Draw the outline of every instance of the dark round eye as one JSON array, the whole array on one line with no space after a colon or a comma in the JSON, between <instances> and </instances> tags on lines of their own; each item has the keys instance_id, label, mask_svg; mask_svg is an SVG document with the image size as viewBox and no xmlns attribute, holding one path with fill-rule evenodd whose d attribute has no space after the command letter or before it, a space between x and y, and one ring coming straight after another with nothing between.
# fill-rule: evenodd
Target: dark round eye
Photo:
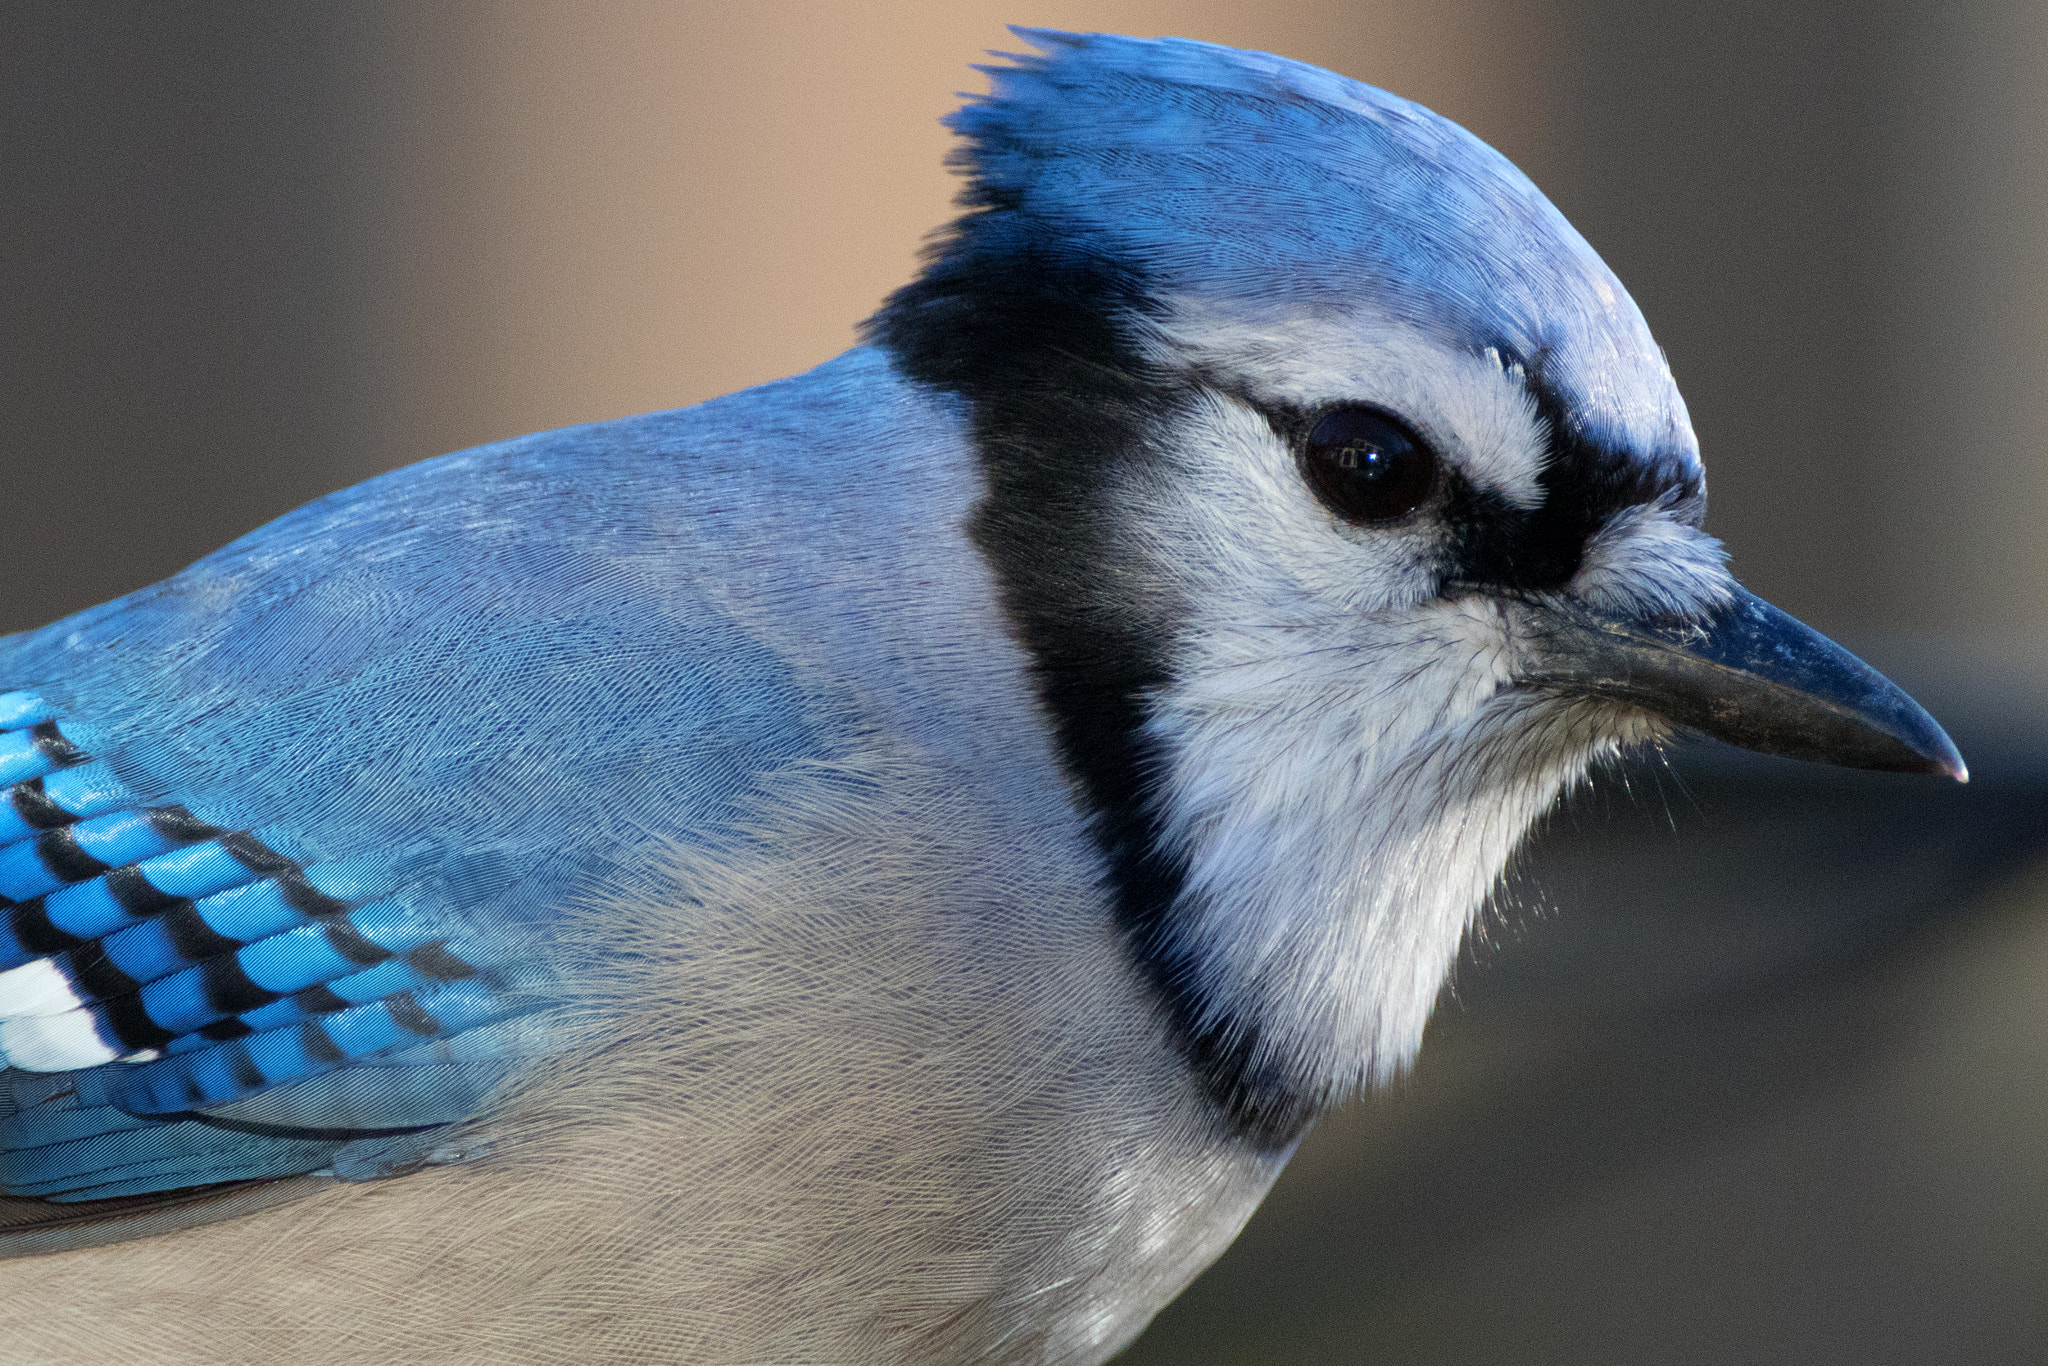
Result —
<instances>
[{"instance_id":1,"label":"dark round eye","mask_svg":"<svg viewBox=\"0 0 2048 1366\"><path fill-rule=\"evenodd\" d=\"M1307 482L1326 504L1346 519L1359 523L1383 522L1403 517L1424 503L1436 485L1438 463L1432 451L1404 423L1379 409L1355 405L1331 409L1316 422L1308 438L1303 461Z\"/></svg>"}]
</instances>

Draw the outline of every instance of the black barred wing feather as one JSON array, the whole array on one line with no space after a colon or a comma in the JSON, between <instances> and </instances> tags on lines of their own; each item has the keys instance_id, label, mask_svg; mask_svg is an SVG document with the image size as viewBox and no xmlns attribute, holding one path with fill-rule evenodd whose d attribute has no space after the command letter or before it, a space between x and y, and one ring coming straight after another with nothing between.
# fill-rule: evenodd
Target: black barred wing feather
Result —
<instances>
[{"instance_id":1,"label":"black barred wing feather","mask_svg":"<svg viewBox=\"0 0 2048 1366\"><path fill-rule=\"evenodd\" d=\"M480 943L454 941L411 868L379 860L303 865L270 849L250 832L218 829L175 804L144 805L95 754L91 730L60 721L35 694L0 694L0 1043L10 1071L0 1074L0 1184L10 1193L71 1202L309 1170L350 1142L447 1123L465 1116L533 1045L532 1031L480 1028L519 1017L537 998ZM290 1101L253 1120L232 1107L288 1085ZM310 1091L307 1084L355 1068L360 1075Z\"/></svg>"}]
</instances>

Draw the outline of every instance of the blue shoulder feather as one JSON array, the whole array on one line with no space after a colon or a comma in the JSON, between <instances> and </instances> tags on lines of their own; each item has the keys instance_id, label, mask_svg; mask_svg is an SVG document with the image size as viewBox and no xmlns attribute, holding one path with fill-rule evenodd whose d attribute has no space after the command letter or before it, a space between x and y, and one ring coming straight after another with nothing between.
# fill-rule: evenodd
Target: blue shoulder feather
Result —
<instances>
[{"instance_id":1,"label":"blue shoulder feather","mask_svg":"<svg viewBox=\"0 0 2048 1366\"><path fill-rule=\"evenodd\" d=\"M0 1189L69 1202L312 1170L384 1171L391 1137L464 1118L542 1042L520 1030L573 968L549 953L560 911L669 840L711 838L761 770L815 750L815 714L784 661L719 609L681 443L702 418L700 409L548 434L431 461L306 506L156 586L0 646L0 1018ZM367 1139L385 1155L351 1160Z\"/></svg>"}]
</instances>

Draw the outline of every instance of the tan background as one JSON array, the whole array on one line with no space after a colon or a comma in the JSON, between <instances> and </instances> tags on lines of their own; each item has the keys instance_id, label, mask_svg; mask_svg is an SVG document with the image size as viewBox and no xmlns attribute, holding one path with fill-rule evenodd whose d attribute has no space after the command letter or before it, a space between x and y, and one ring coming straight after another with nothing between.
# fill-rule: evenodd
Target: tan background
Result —
<instances>
[{"instance_id":1,"label":"tan background","mask_svg":"<svg viewBox=\"0 0 2048 1366\"><path fill-rule=\"evenodd\" d=\"M1181 34L1273 49L1390 86L1465 122L1531 171L1631 285L1672 357L1708 451L1716 527L1758 589L1833 629L1941 631L2028 621L2048 590L2048 557L2033 529L2048 498L2040 376L2048 364L2048 7L2018 2L1950 5L1519 3L852 4L550 3L65 5L7 2L0 160L0 404L15 492L68 562L40 600L0 603L0 626L24 626L146 581L306 497L411 459L523 431L693 401L817 363L911 270L917 242L948 213L940 116L983 49L1013 45L1000 20Z\"/></svg>"},{"instance_id":2,"label":"tan background","mask_svg":"<svg viewBox=\"0 0 2048 1366\"><path fill-rule=\"evenodd\" d=\"M0 630L29 627L156 578L308 497L441 451L535 429L690 402L809 366L839 351L948 212L940 116L1009 21L1191 36L1275 50L1391 87L1464 122L1527 168L1627 281L1673 359L1707 451L1717 530L1752 586L1897 670L1952 719L1980 778L1967 793L1692 759L1564 822L1490 950L1466 969L1414 1083L1320 1133L1244 1242L1134 1350L1134 1361L2005 1362L2048 1359L2047 957L2034 859L2048 844L2044 511L2048 511L2048 6L1549 0L1545 3L1012 4L276 3L0 3L0 525L9 540Z\"/></svg>"},{"instance_id":3,"label":"tan background","mask_svg":"<svg viewBox=\"0 0 2048 1366\"><path fill-rule=\"evenodd\" d=\"M437 7L411 25L401 78L410 97L385 126L405 157L388 169L406 195L386 228L413 246L391 263L379 324L414 345L411 418L430 448L701 399L812 366L852 343L852 325L914 271L919 241L947 217L955 182L940 166L950 139L937 120L983 79L967 67L988 49L1021 48L1003 22L1177 32L1233 44L1262 45L1385 79L1495 124L1510 124L1520 102L1479 76L1506 63L1476 10L1447 5L1430 17L1374 4L1268 9L1237 4L1008 6L966 2L946 5L823 5L523 4ZM461 366L458 384L420 383L438 357Z\"/></svg>"}]
</instances>

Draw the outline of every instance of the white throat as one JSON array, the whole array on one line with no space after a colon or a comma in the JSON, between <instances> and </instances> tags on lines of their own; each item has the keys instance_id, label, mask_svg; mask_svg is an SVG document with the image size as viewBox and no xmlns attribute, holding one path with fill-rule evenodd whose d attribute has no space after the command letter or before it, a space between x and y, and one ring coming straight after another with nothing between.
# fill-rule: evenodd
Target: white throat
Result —
<instances>
[{"instance_id":1,"label":"white throat","mask_svg":"<svg viewBox=\"0 0 2048 1366\"><path fill-rule=\"evenodd\" d=\"M1421 719L1373 690L1369 669L1347 669L1333 659L1288 661L1201 673L1200 681L1175 689L1156 715L1154 730L1172 756L1160 798L1166 835L1184 852L1190 870L1172 923L1199 984L1203 1029L1257 1029L1253 1071L1278 1070L1308 1095L1323 1098L1392 1077L1410 1063L1465 932L1530 825L1597 760L1658 735L1658 722L1595 703L1568 703L1461 681L1442 691L1444 710ZM1452 639L1419 669L1450 673L1464 664Z\"/></svg>"}]
</instances>

